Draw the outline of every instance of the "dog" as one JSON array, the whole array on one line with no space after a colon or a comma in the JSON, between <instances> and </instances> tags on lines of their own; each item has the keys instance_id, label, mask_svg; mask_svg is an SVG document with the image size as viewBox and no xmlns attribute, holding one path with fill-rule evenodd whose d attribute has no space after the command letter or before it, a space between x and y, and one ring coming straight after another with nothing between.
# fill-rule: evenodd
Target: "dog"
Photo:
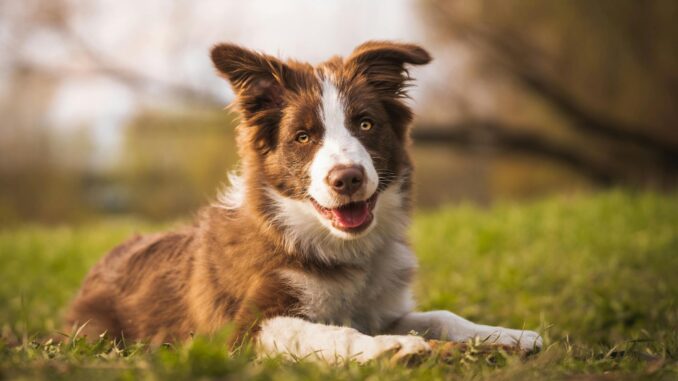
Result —
<instances>
[{"instance_id":1,"label":"dog","mask_svg":"<svg viewBox=\"0 0 678 381\"><path fill-rule=\"evenodd\" d=\"M231 185L214 204L202 210L193 225L177 232L134 237L112 250L90 270L68 313L67 324L85 324L81 332L93 338L104 332L114 337L160 343L186 339L195 334L210 334L230 324L234 329L234 343L249 337L261 354L297 358L313 358L331 362L354 360L363 363L386 355L397 359L424 354L431 350L426 339L461 341L476 338L532 350L541 347L542 339L536 332L475 324L448 311L415 312L410 285L418 265L406 237L412 206L412 163L409 153L409 127L414 115L405 102L412 80L408 73L409 65L425 65L431 60L429 53L418 45L373 40L360 45L346 58L336 56L316 66L293 60L286 61L232 44L218 44L210 51L216 70L233 86L242 123L236 128L241 167L238 174L229 174Z\"/></svg>"}]
</instances>

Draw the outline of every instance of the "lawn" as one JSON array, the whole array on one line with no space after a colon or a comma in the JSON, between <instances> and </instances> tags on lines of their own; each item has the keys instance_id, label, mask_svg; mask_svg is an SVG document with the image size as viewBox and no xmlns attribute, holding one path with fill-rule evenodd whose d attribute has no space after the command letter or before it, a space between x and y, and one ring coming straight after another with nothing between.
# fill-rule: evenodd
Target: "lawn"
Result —
<instances>
[{"instance_id":1,"label":"lawn","mask_svg":"<svg viewBox=\"0 0 678 381\"><path fill-rule=\"evenodd\" d=\"M183 345L152 348L131 342L120 350L105 340L89 345L80 340L56 345L46 339L60 328L60 317L89 267L108 249L132 233L169 228L126 219L108 220L77 227L23 227L0 230L0 379L148 379L155 380L201 378L239 379L243 378L288 380L299 379L489 379L494 380L555 379L678 379L678 195L613 191L600 194L555 197L531 203L501 203L487 210L469 206L451 207L416 214L411 236L421 264L414 290L422 309L449 309L478 322L540 330L545 338L545 349L527 358L496 351L486 355L470 351L444 356L433 356L414 368L377 362L362 366L353 363L334 368L302 361L294 364L277 359L255 359L247 349L235 354L226 353L223 336L199 337Z\"/></svg>"}]
</instances>

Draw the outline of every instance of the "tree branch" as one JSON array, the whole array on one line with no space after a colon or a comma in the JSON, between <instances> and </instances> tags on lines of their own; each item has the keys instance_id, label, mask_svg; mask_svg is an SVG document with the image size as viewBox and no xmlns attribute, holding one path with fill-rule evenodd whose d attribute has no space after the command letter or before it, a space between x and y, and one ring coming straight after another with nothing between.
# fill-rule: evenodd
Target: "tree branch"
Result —
<instances>
[{"instance_id":1,"label":"tree branch","mask_svg":"<svg viewBox=\"0 0 678 381\"><path fill-rule=\"evenodd\" d=\"M678 147L665 140L643 133L649 129L641 125L633 125L596 112L588 108L562 87L559 83L544 72L543 67L553 60L534 46L529 46L524 40L509 31L497 31L486 27L473 25L467 22L455 19L451 25L461 37L468 40L485 51L491 58L493 63L501 67L524 87L549 104L561 115L568 119L571 127L582 132L594 134L614 142L639 147L660 159L663 166L675 172L678 168Z\"/></svg>"},{"instance_id":2,"label":"tree branch","mask_svg":"<svg viewBox=\"0 0 678 381\"><path fill-rule=\"evenodd\" d=\"M585 157L578 151L534 133L524 132L525 129L514 126L509 126L497 121L470 121L450 126L418 125L412 131L412 136L416 144L435 144L454 145L467 148L475 146L490 145L506 150L526 153L543 157L555 161L583 174L599 185L609 185L622 180L622 176L615 173L614 169Z\"/></svg>"}]
</instances>

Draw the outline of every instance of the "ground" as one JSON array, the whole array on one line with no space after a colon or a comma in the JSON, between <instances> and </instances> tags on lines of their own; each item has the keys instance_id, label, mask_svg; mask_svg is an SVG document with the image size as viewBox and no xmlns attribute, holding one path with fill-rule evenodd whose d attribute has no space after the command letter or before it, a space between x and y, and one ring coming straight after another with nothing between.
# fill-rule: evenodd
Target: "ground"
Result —
<instances>
[{"instance_id":1,"label":"ground","mask_svg":"<svg viewBox=\"0 0 678 381\"><path fill-rule=\"evenodd\" d=\"M422 263L414 289L422 309L450 309L470 319L489 324L538 329L545 337L545 349L535 355L523 357L496 351L486 355L472 351L432 357L417 366L392 365L385 361L360 366L354 363L334 368L302 361L293 363L275 359L255 359L247 349L232 355L225 350L223 335L197 338L182 345L151 348L130 342L121 350L105 340L89 345L78 339L68 344L51 344L46 338L60 328L59 320L88 268L108 249L131 233L167 229L168 225L147 224L136 220L116 219L75 227L21 227L0 230L0 379L140 379L243 378L287 380L304 379L475 379L510 380L539 379L678 379L678 195L610 191L603 194L560 196L529 203L501 203L485 211L468 205L417 213L412 231L413 244Z\"/></svg>"}]
</instances>

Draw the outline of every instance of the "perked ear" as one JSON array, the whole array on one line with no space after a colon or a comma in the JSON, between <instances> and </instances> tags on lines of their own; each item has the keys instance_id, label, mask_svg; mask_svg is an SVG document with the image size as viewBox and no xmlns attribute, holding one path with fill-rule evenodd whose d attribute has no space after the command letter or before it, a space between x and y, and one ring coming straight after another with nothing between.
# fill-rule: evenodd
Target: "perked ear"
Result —
<instances>
[{"instance_id":1,"label":"perked ear","mask_svg":"<svg viewBox=\"0 0 678 381\"><path fill-rule=\"evenodd\" d=\"M249 50L233 44L217 44L211 51L211 57L215 66L219 71L232 85L238 97L238 102L241 109L245 114L255 113L261 111L282 106L283 96L285 85L284 79L289 68L277 58Z\"/></svg>"},{"instance_id":2,"label":"perked ear","mask_svg":"<svg viewBox=\"0 0 678 381\"><path fill-rule=\"evenodd\" d=\"M362 74L366 76L368 82L374 86L377 90L387 95L392 95L398 97L406 97L407 82L410 78L405 64L421 65L431 62L431 57L427 51L417 45L382 41L369 41L357 47L345 62L356 70L354 74Z\"/></svg>"},{"instance_id":3,"label":"perked ear","mask_svg":"<svg viewBox=\"0 0 678 381\"><path fill-rule=\"evenodd\" d=\"M284 101L285 90L292 88L294 73L286 64L274 57L246 49L236 45L227 43L216 45L211 51L211 58L216 68L231 84L236 94L236 104L244 120L249 125L257 128L250 132L253 142L257 148L266 151L271 149L276 145L277 127L281 118Z\"/></svg>"}]
</instances>

